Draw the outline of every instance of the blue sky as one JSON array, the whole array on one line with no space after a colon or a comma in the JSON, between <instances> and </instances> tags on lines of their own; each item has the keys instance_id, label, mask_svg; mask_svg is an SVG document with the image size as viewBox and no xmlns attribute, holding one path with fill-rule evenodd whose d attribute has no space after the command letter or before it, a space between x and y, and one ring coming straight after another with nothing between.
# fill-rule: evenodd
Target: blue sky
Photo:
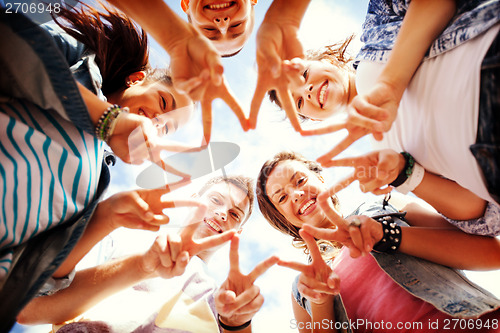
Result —
<instances>
[{"instance_id":1,"label":"blue sky","mask_svg":"<svg viewBox=\"0 0 500 333\"><path fill-rule=\"evenodd\" d=\"M225 168L226 173L244 174L248 176L256 177L263 162L282 150L295 150L313 160L331 148L345 133L340 133L315 137L302 137L294 132L284 114L266 100L263 104L259 114L259 121L256 130L246 133L242 131L235 116L222 101L216 100L213 104L213 130L212 141L225 141L238 144L241 149L240 155ZM312 0L301 26L300 37L305 49L314 49L327 44L335 43L354 33L359 38L362 24L367 10L368 0ZM273 267L256 282L266 300L262 309L256 316L253 322L254 332L291 332L290 321L293 317L290 300L290 288L296 272L280 267ZM277 254L285 259L306 260L302 252L293 248L290 239L270 227L255 206L253 215L247 223L241 236L240 256L242 270L247 273L261 260L270 255ZM255 7L256 21L256 28L248 43L236 57L223 59L225 76L247 114L256 82L255 45L255 34L271 2L260 0ZM372 196L361 193L356 184L339 193L343 212L347 214L364 201ZM226 278L228 267L228 247L217 253L208 265L216 278L220 283ZM178 140L198 144L201 137L201 123L199 119L194 121L174 135ZM358 155L370 149L370 142L362 139L343 153L347 155ZM342 168L324 170L326 182L333 182L351 170ZM481 285L494 286L492 274L474 274ZM153 53L153 59L160 59L159 63L165 62L165 53L156 46ZM350 54L355 55L361 44L356 39L351 45ZM212 176L221 174L220 170L192 184L195 188ZM180 16L185 17L181 9L171 1L171 6Z\"/></svg>"},{"instance_id":2,"label":"blue sky","mask_svg":"<svg viewBox=\"0 0 500 333\"><path fill-rule=\"evenodd\" d=\"M226 174L241 174L256 177L263 162L281 150L295 150L313 160L331 148L345 133L340 133L315 137L302 137L294 132L284 114L266 100L262 105L256 130L246 133L242 131L235 116L222 101L216 100L213 104L213 128L212 141L222 141L236 143L241 149L238 157L225 168ZM301 27L300 37L306 49L315 48L340 41L354 32L359 38L362 23L367 9L368 0L312 0ZM293 317L290 301L290 288L296 272L280 267L272 267L267 273L257 280L256 284L260 287L266 300L262 309L256 316L253 322L254 332L290 332L290 321ZM241 237L240 256L242 270L247 273L260 261L270 255L277 254L284 258L302 261L306 259L301 252L292 247L291 240L270 227L255 206L254 213L246 225ZM223 59L226 78L247 113L256 82L255 45L255 34L271 1L260 0L255 8L256 20L256 28L248 43L236 57ZM119 162L112 170L112 183L107 195L137 187L134 179L147 165L132 167ZM134 231L119 231L113 238L125 244L132 251L148 247L154 238L154 234ZM199 145L202 135L202 130L198 112L195 118L185 127L179 130L171 139ZM339 193L343 212L347 214L370 196L360 192L356 184ZM228 271L228 249L226 245L211 261L209 265L212 273L220 283L225 279ZM195 191L206 179L223 174L219 169L211 174L194 181L193 187L182 189L170 197L186 195ZM160 67L168 63L168 55L153 42L152 63ZM344 155L358 155L370 149L369 140L361 140L346 151ZM332 183L350 170L343 168L325 170L325 180ZM185 210L181 210L169 212L173 222L164 228L177 228L181 223ZM177 0L168 0L169 5L181 16L185 17ZM351 44L351 54L355 55L360 43L356 41Z\"/></svg>"}]
</instances>

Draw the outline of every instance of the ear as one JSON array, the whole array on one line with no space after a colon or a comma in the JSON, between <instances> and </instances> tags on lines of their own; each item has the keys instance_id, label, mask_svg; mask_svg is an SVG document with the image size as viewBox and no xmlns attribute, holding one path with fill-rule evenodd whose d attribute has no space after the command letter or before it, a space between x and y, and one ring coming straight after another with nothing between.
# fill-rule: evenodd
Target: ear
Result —
<instances>
[{"instance_id":1,"label":"ear","mask_svg":"<svg viewBox=\"0 0 500 333\"><path fill-rule=\"evenodd\" d=\"M139 71L131 74L126 77L126 85L129 87L138 83L141 83L144 79L146 77L146 73L143 71Z\"/></svg>"}]
</instances>

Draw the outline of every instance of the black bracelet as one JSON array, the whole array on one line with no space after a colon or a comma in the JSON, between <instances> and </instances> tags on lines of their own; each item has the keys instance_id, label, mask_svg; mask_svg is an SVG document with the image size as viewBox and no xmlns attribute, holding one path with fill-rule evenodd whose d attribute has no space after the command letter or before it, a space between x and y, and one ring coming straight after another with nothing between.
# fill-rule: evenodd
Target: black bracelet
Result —
<instances>
[{"instance_id":1,"label":"black bracelet","mask_svg":"<svg viewBox=\"0 0 500 333\"><path fill-rule=\"evenodd\" d=\"M381 252L392 253L397 251L401 243L402 234L400 226L393 220L391 216L384 216L376 219L380 224L381 222L383 229L383 237L378 243L373 246L373 250L377 252Z\"/></svg>"},{"instance_id":2,"label":"black bracelet","mask_svg":"<svg viewBox=\"0 0 500 333\"><path fill-rule=\"evenodd\" d=\"M220 315L218 315L218 321L220 325L224 330L229 331L237 331L242 330L246 328L251 324L251 320L248 321L241 325L237 326L230 326L223 323L220 318Z\"/></svg>"},{"instance_id":3,"label":"black bracelet","mask_svg":"<svg viewBox=\"0 0 500 333\"><path fill-rule=\"evenodd\" d=\"M412 174L415 162L414 158L410 154L406 152L401 153L405 159L405 165L403 169L399 174L397 178L396 178L392 183L388 184L394 187L397 187L403 184L411 175Z\"/></svg>"}]
</instances>

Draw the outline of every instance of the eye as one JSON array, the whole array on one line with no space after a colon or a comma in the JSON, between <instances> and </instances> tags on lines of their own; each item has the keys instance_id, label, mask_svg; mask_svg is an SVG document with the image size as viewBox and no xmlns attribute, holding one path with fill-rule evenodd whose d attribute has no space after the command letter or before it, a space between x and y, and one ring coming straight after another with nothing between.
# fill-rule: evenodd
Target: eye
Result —
<instances>
[{"instance_id":1,"label":"eye","mask_svg":"<svg viewBox=\"0 0 500 333\"><path fill-rule=\"evenodd\" d=\"M284 202L286 199L286 194L284 194L278 197L278 201L280 204Z\"/></svg>"},{"instance_id":2,"label":"eye","mask_svg":"<svg viewBox=\"0 0 500 333\"><path fill-rule=\"evenodd\" d=\"M163 96L159 96L161 97L160 103L161 101L161 109L164 110L166 109L166 103L167 105L165 98Z\"/></svg>"},{"instance_id":3,"label":"eye","mask_svg":"<svg viewBox=\"0 0 500 333\"><path fill-rule=\"evenodd\" d=\"M210 198L213 203L218 205L222 202L215 196L213 196Z\"/></svg>"},{"instance_id":4,"label":"eye","mask_svg":"<svg viewBox=\"0 0 500 333\"><path fill-rule=\"evenodd\" d=\"M309 73L309 68L305 70L302 75L305 80L307 81Z\"/></svg>"},{"instance_id":5,"label":"eye","mask_svg":"<svg viewBox=\"0 0 500 333\"><path fill-rule=\"evenodd\" d=\"M297 182L297 186L299 186L303 185L307 182L307 178L305 177L301 177L299 178L298 178Z\"/></svg>"},{"instance_id":6,"label":"eye","mask_svg":"<svg viewBox=\"0 0 500 333\"><path fill-rule=\"evenodd\" d=\"M230 28L235 28L240 26L241 24L241 22L230 26Z\"/></svg>"},{"instance_id":7,"label":"eye","mask_svg":"<svg viewBox=\"0 0 500 333\"><path fill-rule=\"evenodd\" d=\"M216 29L214 28L203 28L203 30L211 32L216 31Z\"/></svg>"},{"instance_id":8,"label":"eye","mask_svg":"<svg viewBox=\"0 0 500 333\"><path fill-rule=\"evenodd\" d=\"M240 219L240 216L235 212L230 212L231 217L232 217L237 221L241 220Z\"/></svg>"},{"instance_id":9,"label":"eye","mask_svg":"<svg viewBox=\"0 0 500 333\"><path fill-rule=\"evenodd\" d=\"M297 102L297 108L300 110L302 108L303 104L303 99L304 98L300 97Z\"/></svg>"}]
</instances>

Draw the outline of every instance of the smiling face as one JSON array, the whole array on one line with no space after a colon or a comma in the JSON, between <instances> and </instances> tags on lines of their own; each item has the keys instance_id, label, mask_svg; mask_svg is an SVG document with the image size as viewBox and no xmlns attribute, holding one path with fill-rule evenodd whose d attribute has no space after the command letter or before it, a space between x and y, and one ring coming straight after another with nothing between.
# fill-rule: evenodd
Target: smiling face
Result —
<instances>
[{"instance_id":1,"label":"smiling face","mask_svg":"<svg viewBox=\"0 0 500 333\"><path fill-rule=\"evenodd\" d=\"M211 40L214 45L221 55L231 55L237 53L243 46L250 36L254 25L254 10L250 0L190 0L189 6L187 13L193 26L206 37Z\"/></svg>"},{"instance_id":2,"label":"smiling face","mask_svg":"<svg viewBox=\"0 0 500 333\"><path fill-rule=\"evenodd\" d=\"M341 109L341 106L347 105L350 99L349 88L349 73L342 69L326 61L316 61L301 61L300 66L301 70L301 74L304 80L295 80L295 82L291 82L290 88L299 113L308 118L315 120L324 120L330 117Z\"/></svg>"},{"instance_id":3,"label":"smiling face","mask_svg":"<svg viewBox=\"0 0 500 333\"><path fill-rule=\"evenodd\" d=\"M210 236L234 229L238 229L244 221L245 222L250 212L250 200L247 192L234 184L223 181L212 185L200 196L200 200L208 206L203 221L204 223L199 226L195 234L195 238L201 238Z\"/></svg>"},{"instance_id":4,"label":"smiling face","mask_svg":"<svg viewBox=\"0 0 500 333\"><path fill-rule=\"evenodd\" d=\"M322 179L319 175L309 169L303 162L295 160L285 160L278 163L269 175L265 188L266 193L274 207L293 225L299 228L304 224L308 224L319 227L328 226L329 222L316 202L316 198L319 193L327 189Z\"/></svg>"},{"instance_id":5,"label":"smiling face","mask_svg":"<svg viewBox=\"0 0 500 333\"><path fill-rule=\"evenodd\" d=\"M108 102L128 107L130 113L138 114L155 120L161 125L165 125L168 132L174 131L179 127L185 124L190 118L194 111L194 105L191 99L186 95L180 93L174 89L172 85L164 81L158 82L149 82L143 78L132 81L126 89L119 93L108 97Z\"/></svg>"}]
</instances>

